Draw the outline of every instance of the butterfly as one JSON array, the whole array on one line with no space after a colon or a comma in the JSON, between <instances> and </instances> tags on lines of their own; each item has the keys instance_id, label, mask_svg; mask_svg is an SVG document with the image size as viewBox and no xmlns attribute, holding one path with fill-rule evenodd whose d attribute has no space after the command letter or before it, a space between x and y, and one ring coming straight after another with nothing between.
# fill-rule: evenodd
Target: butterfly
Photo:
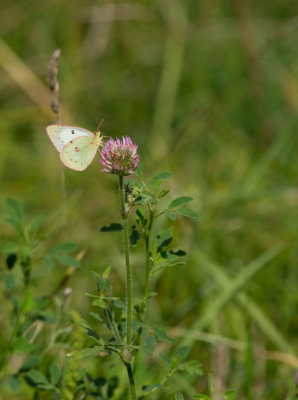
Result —
<instances>
[{"instance_id":1,"label":"butterfly","mask_svg":"<svg viewBox=\"0 0 298 400\"><path fill-rule=\"evenodd\" d=\"M59 152L62 163L69 168L78 171L83 171L90 165L99 147L103 145L102 136L101 138L99 130L95 133L83 128L71 126L58 125L56 124L47 126L46 130L49 137L53 144Z\"/></svg>"}]
</instances>

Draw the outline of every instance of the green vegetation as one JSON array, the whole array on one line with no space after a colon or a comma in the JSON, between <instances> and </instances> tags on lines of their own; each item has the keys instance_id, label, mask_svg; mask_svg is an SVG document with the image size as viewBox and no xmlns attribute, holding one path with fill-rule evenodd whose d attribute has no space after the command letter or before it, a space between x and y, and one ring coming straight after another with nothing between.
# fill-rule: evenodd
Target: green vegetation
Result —
<instances>
[{"instance_id":1,"label":"green vegetation","mask_svg":"<svg viewBox=\"0 0 298 400\"><path fill-rule=\"evenodd\" d=\"M100 323L96 308L84 293L94 293L94 271L101 276L109 265L114 296L125 299L125 273L116 178L101 172L97 156L85 172L78 172L62 167L58 154L46 135L45 126L55 123L56 117L50 108L51 94L47 85L47 67L53 51L59 47L60 118L63 124L76 125L94 131L103 118L102 134L114 137L128 134L138 146L147 181L161 171L172 171L174 175L162 189L170 189L164 204L169 206L152 227L152 234L173 235L173 247L186 250L185 264L153 274L149 290L146 286L148 274L144 260L145 243L134 236L135 246L130 247L135 296L141 299L146 289L149 297L147 317L160 341L152 358L139 353L135 378L138 388L143 384L148 399L217 398L218 394L234 399L293 400L298 397L294 371L298 369L297 346L297 307L298 169L297 152L298 108L297 3L289 0L226 2L187 0L71 2L61 1L3 0L1 4L0 29L0 175L1 183L0 204L0 278L1 314L0 346L2 367L0 399L54 399L60 382L65 382L65 398L72 398L73 382L81 380L88 368L84 391L103 393L101 398L122 399L127 379L121 360L99 361L90 355L80 364L85 332L95 335ZM199 216L199 221L182 217L189 212L180 208L180 216L173 218L173 210L182 204L186 210L189 197L194 199L191 205ZM180 360L187 373L170 375L176 367L175 360ZM71 365L68 375L60 371L65 362ZM192 366L186 359L195 361L196 374L191 374ZM183 195L185 203L168 202ZM141 224L144 216L132 214ZM147 334L147 346L152 346Z\"/></svg>"}]
</instances>

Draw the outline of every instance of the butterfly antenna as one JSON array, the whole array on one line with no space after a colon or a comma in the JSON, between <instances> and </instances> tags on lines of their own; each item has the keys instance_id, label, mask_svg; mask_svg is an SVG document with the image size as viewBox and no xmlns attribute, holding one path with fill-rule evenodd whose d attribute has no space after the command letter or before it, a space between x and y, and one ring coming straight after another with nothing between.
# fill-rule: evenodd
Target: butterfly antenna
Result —
<instances>
[{"instance_id":1,"label":"butterfly antenna","mask_svg":"<svg viewBox=\"0 0 298 400\"><path fill-rule=\"evenodd\" d=\"M99 128L100 128L104 121L104 119L102 119L98 126L96 130L96 132L99 132Z\"/></svg>"}]
</instances>

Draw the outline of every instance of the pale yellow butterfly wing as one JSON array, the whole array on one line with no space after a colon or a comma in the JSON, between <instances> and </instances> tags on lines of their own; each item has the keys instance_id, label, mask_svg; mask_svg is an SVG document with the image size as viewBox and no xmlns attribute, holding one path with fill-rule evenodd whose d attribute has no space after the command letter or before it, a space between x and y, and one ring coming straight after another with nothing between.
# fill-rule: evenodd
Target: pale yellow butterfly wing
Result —
<instances>
[{"instance_id":1,"label":"pale yellow butterfly wing","mask_svg":"<svg viewBox=\"0 0 298 400\"><path fill-rule=\"evenodd\" d=\"M53 144L59 152L61 151L64 146L72 140L76 139L80 137L88 137L93 138L95 135L88 130L79 127L73 126L68 126L53 124L55 125L49 125L46 129L48 135Z\"/></svg>"},{"instance_id":2,"label":"pale yellow butterfly wing","mask_svg":"<svg viewBox=\"0 0 298 400\"><path fill-rule=\"evenodd\" d=\"M99 146L102 142L102 140L99 134L93 135L91 137L87 136L79 137L71 141L64 146L60 152L60 158L64 165L71 169L79 171L83 171L89 166L93 159L96 153Z\"/></svg>"}]
</instances>

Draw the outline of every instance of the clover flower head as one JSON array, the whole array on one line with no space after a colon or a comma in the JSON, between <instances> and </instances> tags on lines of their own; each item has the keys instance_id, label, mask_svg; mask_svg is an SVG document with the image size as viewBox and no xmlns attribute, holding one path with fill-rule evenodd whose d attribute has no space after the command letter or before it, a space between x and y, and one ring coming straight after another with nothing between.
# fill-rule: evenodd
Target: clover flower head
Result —
<instances>
[{"instance_id":1,"label":"clover flower head","mask_svg":"<svg viewBox=\"0 0 298 400\"><path fill-rule=\"evenodd\" d=\"M131 138L127 136L123 136L121 141L119 138L114 139L110 138L107 142L103 148L100 153L100 162L102 166L102 171L114 174L125 176L133 174L139 162L139 157L137 153L138 146L134 143L133 143Z\"/></svg>"}]
</instances>

